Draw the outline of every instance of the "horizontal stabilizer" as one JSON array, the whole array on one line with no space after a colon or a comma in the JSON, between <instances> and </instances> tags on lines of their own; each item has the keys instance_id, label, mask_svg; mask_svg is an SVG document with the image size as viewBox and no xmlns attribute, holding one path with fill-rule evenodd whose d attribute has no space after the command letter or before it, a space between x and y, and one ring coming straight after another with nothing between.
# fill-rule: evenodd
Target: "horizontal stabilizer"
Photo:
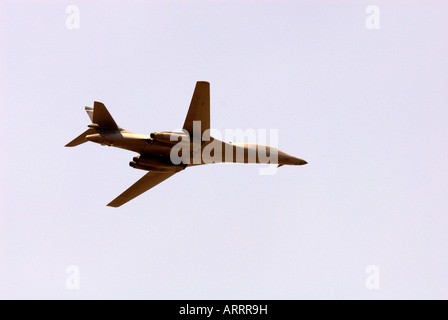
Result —
<instances>
[{"instance_id":1,"label":"horizontal stabilizer","mask_svg":"<svg viewBox=\"0 0 448 320\"><path fill-rule=\"evenodd\" d=\"M88 141L84 138L88 135L97 133L95 129L88 129L80 135L66 145L64 146L67 147L73 147L81 144L86 142Z\"/></svg>"},{"instance_id":2,"label":"horizontal stabilizer","mask_svg":"<svg viewBox=\"0 0 448 320\"><path fill-rule=\"evenodd\" d=\"M118 130L118 127L116 123L112 117L103 103L95 101L94 104L93 113L93 117L92 121L95 125L96 123L101 128L109 129Z\"/></svg>"}]
</instances>

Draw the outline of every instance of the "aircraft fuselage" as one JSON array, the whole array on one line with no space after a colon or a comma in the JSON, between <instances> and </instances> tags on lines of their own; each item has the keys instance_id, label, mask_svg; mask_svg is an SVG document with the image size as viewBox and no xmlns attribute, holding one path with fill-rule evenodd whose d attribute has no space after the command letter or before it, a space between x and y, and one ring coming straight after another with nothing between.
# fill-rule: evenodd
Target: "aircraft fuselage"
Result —
<instances>
[{"instance_id":1,"label":"aircraft fuselage","mask_svg":"<svg viewBox=\"0 0 448 320\"><path fill-rule=\"evenodd\" d=\"M288 154L274 147L259 144L239 143L228 143L212 138L208 141L200 141L196 142L184 133L170 132L163 132L166 136L162 136L162 133L142 134L135 133L122 129L118 130L103 130L97 133L86 136L86 140L104 145L120 148L136 152L140 154L142 159L150 158L159 159L163 159L163 163L167 165L179 165L183 167L216 163L241 163L291 165L303 165L307 163L306 161ZM181 163L176 163L172 158L173 148L176 147L180 150L188 152L182 155L182 159ZM141 164L137 161L133 168L148 169L138 166ZM183 138L174 141L170 140L173 136Z\"/></svg>"}]
</instances>

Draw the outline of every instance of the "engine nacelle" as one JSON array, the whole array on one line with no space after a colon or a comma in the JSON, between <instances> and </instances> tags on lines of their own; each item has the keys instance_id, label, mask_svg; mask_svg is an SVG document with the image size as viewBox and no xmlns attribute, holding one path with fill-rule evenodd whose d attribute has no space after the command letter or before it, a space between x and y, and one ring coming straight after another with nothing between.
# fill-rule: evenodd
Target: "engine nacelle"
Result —
<instances>
[{"instance_id":1,"label":"engine nacelle","mask_svg":"<svg viewBox=\"0 0 448 320\"><path fill-rule=\"evenodd\" d=\"M156 140L170 143L175 144L181 141L190 141L190 136L187 134L183 132L155 132L150 134L151 138Z\"/></svg>"},{"instance_id":2,"label":"engine nacelle","mask_svg":"<svg viewBox=\"0 0 448 320\"><path fill-rule=\"evenodd\" d=\"M156 172L176 172L184 169L184 167L171 164L169 164L160 160L152 158L146 158L142 157L138 156L140 157L134 157L133 160L128 164L132 167L137 169L148 170Z\"/></svg>"},{"instance_id":3,"label":"engine nacelle","mask_svg":"<svg viewBox=\"0 0 448 320\"><path fill-rule=\"evenodd\" d=\"M138 156L140 157L134 157L133 160L136 163L140 165L146 166L161 167L169 167L173 166L172 164L159 160L155 158L150 158L142 157Z\"/></svg>"},{"instance_id":4,"label":"engine nacelle","mask_svg":"<svg viewBox=\"0 0 448 320\"><path fill-rule=\"evenodd\" d=\"M136 169L138 169L155 172L175 172L185 169L181 167L171 166L173 167L163 167L149 166L137 164L136 162L132 161L128 164L132 167Z\"/></svg>"}]
</instances>

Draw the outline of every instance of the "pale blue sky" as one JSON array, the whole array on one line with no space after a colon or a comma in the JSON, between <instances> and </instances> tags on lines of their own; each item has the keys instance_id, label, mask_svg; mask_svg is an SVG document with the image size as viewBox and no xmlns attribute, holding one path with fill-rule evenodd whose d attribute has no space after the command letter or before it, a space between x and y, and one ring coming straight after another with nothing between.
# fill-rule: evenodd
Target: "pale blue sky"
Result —
<instances>
[{"instance_id":1,"label":"pale blue sky","mask_svg":"<svg viewBox=\"0 0 448 320\"><path fill-rule=\"evenodd\" d=\"M339 1L229 1L56 2L5 1L0 4L0 81L1 135L0 298L59 298L236 299L367 299L448 298L448 230L448 147L448 42L447 1ZM261 176L257 165L211 165L188 169L117 210L105 205L145 173L127 166L135 153L88 143L72 149L62 147L87 128L89 121L82 107L102 100L120 126L135 132L145 133L179 128L182 124L197 80L211 82L211 120L213 128L279 129L279 149L309 161L305 167L283 167L273 176ZM372 3L380 8L380 30L367 30L365 8ZM80 290L67 290L65 268L75 264L80 270ZM66 29L67 5L80 7L80 30ZM365 284L369 264L380 269L380 290L368 290Z\"/></svg>"}]
</instances>

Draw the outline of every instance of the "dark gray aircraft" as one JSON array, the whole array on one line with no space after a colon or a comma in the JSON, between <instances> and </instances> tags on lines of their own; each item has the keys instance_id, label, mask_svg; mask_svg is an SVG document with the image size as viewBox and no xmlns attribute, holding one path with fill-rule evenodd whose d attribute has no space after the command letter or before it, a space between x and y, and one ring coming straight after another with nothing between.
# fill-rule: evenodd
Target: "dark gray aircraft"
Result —
<instances>
[{"instance_id":1,"label":"dark gray aircraft","mask_svg":"<svg viewBox=\"0 0 448 320\"><path fill-rule=\"evenodd\" d=\"M188 112L184 123L182 132L154 132L149 135L130 132L118 126L103 103L95 101L93 108L84 107L92 122L88 127L90 128L65 146L72 147L90 141L104 145L112 146L140 153L130 163L131 167L148 171L143 177L107 205L113 207L118 207L124 204L179 172L190 166L224 162L245 163L278 164L279 167L285 165L303 165L308 163L301 159L285 153L273 147L258 144L240 143L226 143L210 136L210 86L208 82L199 81L196 85Z\"/></svg>"}]
</instances>

